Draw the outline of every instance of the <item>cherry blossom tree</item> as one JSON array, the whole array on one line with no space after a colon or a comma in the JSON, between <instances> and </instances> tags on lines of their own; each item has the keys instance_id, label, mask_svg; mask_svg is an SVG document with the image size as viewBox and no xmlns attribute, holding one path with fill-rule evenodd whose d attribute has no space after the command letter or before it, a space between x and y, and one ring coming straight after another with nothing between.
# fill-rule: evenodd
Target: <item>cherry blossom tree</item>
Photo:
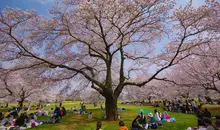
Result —
<instances>
[{"instance_id":1,"label":"cherry blossom tree","mask_svg":"<svg viewBox=\"0 0 220 130\"><path fill-rule=\"evenodd\" d=\"M98 92L94 90L86 90L82 92L81 95L81 99L89 103L95 103L102 102L104 99L102 95Z\"/></svg>"},{"instance_id":2,"label":"cherry blossom tree","mask_svg":"<svg viewBox=\"0 0 220 130\"><path fill-rule=\"evenodd\" d=\"M33 70L31 73L24 70L20 71L16 71L10 72L6 71L3 69L1 69L0 84L0 90L1 90L0 94L1 94L0 98L7 98L13 101L17 101L19 106L22 107L23 107L23 102L27 99L28 99L39 96L45 92L47 88L45 81L44 83L45 78L44 80L38 78L34 75L37 73L33 74Z\"/></svg>"},{"instance_id":3,"label":"cherry blossom tree","mask_svg":"<svg viewBox=\"0 0 220 130\"><path fill-rule=\"evenodd\" d=\"M62 2L56 2L54 6L50 11L53 17L49 18L38 16L34 10L24 11L17 9L5 8L0 15L0 58L2 62L14 61L14 66L7 68L13 70L31 69L37 67L45 71L39 76L59 81L64 82L72 79L76 77L89 82L89 86L97 91L105 98L106 114L108 120L117 120L117 100L124 87L130 86L135 87L142 87L154 79L162 79L159 74L184 59L191 55L190 50L194 47L212 42L218 37L219 23L218 14L220 8L219 3L212 0L207 0L206 4L195 9L189 2L185 7L175 8L175 0L94 0L90 1L84 0L77 1L73 0L65 0ZM164 36L169 36L169 41L160 54L154 52ZM154 72L150 71L153 65L156 68Z\"/></svg>"},{"instance_id":4,"label":"cherry blossom tree","mask_svg":"<svg viewBox=\"0 0 220 130\"><path fill-rule=\"evenodd\" d=\"M172 76L170 77L173 82L174 80L174 84L181 86L185 86L189 88L192 88L201 89L204 91L213 91L219 94L220 94L220 85L219 87L220 80L219 76L220 70L219 71L220 65L220 60L219 46L217 42L216 44L212 44L212 46L206 45L207 46L200 47L193 51L193 55L190 57L184 60L172 70Z\"/></svg>"},{"instance_id":5,"label":"cherry blossom tree","mask_svg":"<svg viewBox=\"0 0 220 130\"><path fill-rule=\"evenodd\" d=\"M146 85L140 88L138 87L127 87L122 91L124 91L123 96L123 100L137 100L139 101L148 100L150 104L151 102L151 100L156 98L160 99L165 97L165 93L167 92L166 86L164 86L162 82L155 80L152 81Z\"/></svg>"}]
</instances>

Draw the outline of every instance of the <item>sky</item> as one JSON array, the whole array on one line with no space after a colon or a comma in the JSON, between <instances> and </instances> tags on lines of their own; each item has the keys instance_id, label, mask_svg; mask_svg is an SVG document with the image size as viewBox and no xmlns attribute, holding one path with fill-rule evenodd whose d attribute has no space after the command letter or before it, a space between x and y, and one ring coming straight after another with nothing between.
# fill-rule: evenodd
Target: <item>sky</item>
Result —
<instances>
[{"instance_id":1,"label":"sky","mask_svg":"<svg viewBox=\"0 0 220 130\"><path fill-rule=\"evenodd\" d=\"M53 0L0 0L0 10L1 10L5 7L7 6L11 8L20 8L24 10L31 9L36 9L38 14L42 15L43 16L49 16L48 8L49 10L53 5Z\"/></svg>"},{"instance_id":2,"label":"sky","mask_svg":"<svg viewBox=\"0 0 220 130\"><path fill-rule=\"evenodd\" d=\"M6 6L13 8L20 8L25 10L28 9L36 9L38 13L39 14L45 16L49 16L48 9L50 9L53 5L54 0L0 0L0 10L1 10ZM205 0L192 0L192 2L194 6L198 6L204 3ZM190 0L188 0L178 0L178 3L183 4L188 3L186 2ZM217 0L219 1L220 1L220 0Z\"/></svg>"}]
</instances>

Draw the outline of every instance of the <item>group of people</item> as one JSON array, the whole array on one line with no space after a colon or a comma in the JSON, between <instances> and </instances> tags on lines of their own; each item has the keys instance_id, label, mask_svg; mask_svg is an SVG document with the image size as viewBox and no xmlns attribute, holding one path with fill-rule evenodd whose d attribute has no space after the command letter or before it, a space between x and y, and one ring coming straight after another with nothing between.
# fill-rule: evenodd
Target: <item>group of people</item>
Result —
<instances>
[{"instance_id":1,"label":"group of people","mask_svg":"<svg viewBox=\"0 0 220 130\"><path fill-rule=\"evenodd\" d=\"M27 112L22 112L15 108L6 113L4 113L0 112L0 122L1 120L0 127L2 129L9 128L12 130L18 128L24 129L27 128L35 127L42 124L46 124L48 123L52 124L58 122L59 122L60 119L67 114L65 107L61 107L61 109L58 107L57 106L55 110L54 111L52 107L50 113L50 114L44 116L50 116L50 119L48 120L37 120L37 116L42 116L42 110L41 112L40 108L36 108L36 111L33 113L27 114Z\"/></svg>"},{"instance_id":2,"label":"group of people","mask_svg":"<svg viewBox=\"0 0 220 130\"><path fill-rule=\"evenodd\" d=\"M7 117L4 117L4 115L5 114L0 114L3 115L3 116L0 126L3 128L8 127L12 129L13 130L13 128L21 127L22 128L29 128L37 126L43 123L37 120L37 116L33 113L27 114L26 112L18 114L18 112L16 111L12 111L5 116Z\"/></svg>"},{"instance_id":3,"label":"group of people","mask_svg":"<svg viewBox=\"0 0 220 130\"><path fill-rule=\"evenodd\" d=\"M162 121L165 120L168 122L176 120L174 119L176 118L171 118L166 111L162 114L155 109L154 111L154 115L151 113L149 113L147 117L145 116L143 112L142 112L133 120L132 125L132 130L139 130L151 128L152 129L157 129L159 125L160 126L162 125Z\"/></svg>"},{"instance_id":4,"label":"group of people","mask_svg":"<svg viewBox=\"0 0 220 130\"><path fill-rule=\"evenodd\" d=\"M84 103L80 103L81 108L79 110L75 105L74 108L70 108L68 111L68 112L78 114L76 113L83 114L88 114L85 103L83 102Z\"/></svg>"},{"instance_id":5,"label":"group of people","mask_svg":"<svg viewBox=\"0 0 220 130\"><path fill-rule=\"evenodd\" d=\"M155 109L154 114L154 115L151 113L149 113L147 117L145 116L143 112L140 112L136 118L132 121L132 130L144 130L149 128L154 129L155 129L159 128L157 127L162 125L162 122L160 122L164 119L171 119L171 118L166 111L162 114ZM118 130L128 130L128 129L127 125L126 127L123 121L119 121L119 126ZM102 130L102 124L99 120L99 122L97 122L96 129L94 130Z\"/></svg>"},{"instance_id":6,"label":"group of people","mask_svg":"<svg viewBox=\"0 0 220 130\"><path fill-rule=\"evenodd\" d=\"M163 100L164 109L167 111L177 112L188 113L196 113L198 109L197 110L197 106L196 103L194 99L190 99L192 100L184 100L186 101L178 100L169 101L167 100Z\"/></svg>"},{"instance_id":7,"label":"group of people","mask_svg":"<svg viewBox=\"0 0 220 130\"><path fill-rule=\"evenodd\" d=\"M215 117L216 119L215 123L213 124L211 120L212 116L210 112L209 113L208 109L205 108L203 111L200 105L196 114L196 115L198 119L197 122L198 123L197 128L194 129L203 130L220 130L220 116L217 116Z\"/></svg>"},{"instance_id":8,"label":"group of people","mask_svg":"<svg viewBox=\"0 0 220 130\"><path fill-rule=\"evenodd\" d=\"M211 120L212 119L206 118L202 118L204 119L200 120L202 124L199 125L202 125L194 128L189 127L187 130L220 130L220 117L218 116L216 116L216 120L213 124Z\"/></svg>"}]
</instances>

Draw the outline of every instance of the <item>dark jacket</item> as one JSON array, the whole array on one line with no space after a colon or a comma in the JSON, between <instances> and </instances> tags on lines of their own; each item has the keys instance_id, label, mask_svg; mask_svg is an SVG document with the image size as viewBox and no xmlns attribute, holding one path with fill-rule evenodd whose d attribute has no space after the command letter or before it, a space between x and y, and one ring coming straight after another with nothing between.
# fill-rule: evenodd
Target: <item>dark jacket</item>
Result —
<instances>
[{"instance_id":1,"label":"dark jacket","mask_svg":"<svg viewBox=\"0 0 220 130\"><path fill-rule=\"evenodd\" d=\"M18 118L15 123L15 126L24 126L25 122L25 118L26 117L22 116Z\"/></svg>"},{"instance_id":2,"label":"dark jacket","mask_svg":"<svg viewBox=\"0 0 220 130\"><path fill-rule=\"evenodd\" d=\"M204 111L204 115L202 116L206 117L211 118L211 113L208 111Z\"/></svg>"},{"instance_id":3,"label":"dark jacket","mask_svg":"<svg viewBox=\"0 0 220 130\"><path fill-rule=\"evenodd\" d=\"M54 111L54 116L56 117L60 117L61 112L59 108L56 108Z\"/></svg>"},{"instance_id":4,"label":"dark jacket","mask_svg":"<svg viewBox=\"0 0 220 130\"><path fill-rule=\"evenodd\" d=\"M135 118L132 123L132 128L142 128L138 125L141 124L135 119L137 118Z\"/></svg>"},{"instance_id":5,"label":"dark jacket","mask_svg":"<svg viewBox=\"0 0 220 130\"><path fill-rule=\"evenodd\" d=\"M143 115L143 117L142 115L139 121L140 124L146 124L146 116Z\"/></svg>"}]
</instances>

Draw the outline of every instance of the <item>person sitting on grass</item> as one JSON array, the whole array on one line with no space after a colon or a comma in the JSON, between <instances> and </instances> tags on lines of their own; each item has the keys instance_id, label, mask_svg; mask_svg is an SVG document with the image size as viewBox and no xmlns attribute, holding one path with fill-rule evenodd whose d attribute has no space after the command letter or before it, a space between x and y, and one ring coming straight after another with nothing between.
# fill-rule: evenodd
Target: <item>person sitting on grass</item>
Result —
<instances>
[{"instance_id":1,"label":"person sitting on grass","mask_svg":"<svg viewBox=\"0 0 220 130\"><path fill-rule=\"evenodd\" d=\"M36 108L36 112L34 113L37 113L38 116L41 116L42 114L42 112L40 108Z\"/></svg>"},{"instance_id":2,"label":"person sitting on grass","mask_svg":"<svg viewBox=\"0 0 220 130\"><path fill-rule=\"evenodd\" d=\"M118 130L128 130L128 129L127 125L126 127L123 121L119 121L119 126L120 126Z\"/></svg>"},{"instance_id":3,"label":"person sitting on grass","mask_svg":"<svg viewBox=\"0 0 220 130\"><path fill-rule=\"evenodd\" d=\"M43 122L44 123L51 123L52 124L60 122L60 120L61 112L59 107L56 107L54 111L53 115L50 119L49 121Z\"/></svg>"},{"instance_id":4,"label":"person sitting on grass","mask_svg":"<svg viewBox=\"0 0 220 130\"><path fill-rule=\"evenodd\" d=\"M212 121L211 120L206 118L207 119L204 119L205 124L207 128L206 130L215 130L215 129L212 125Z\"/></svg>"},{"instance_id":5,"label":"person sitting on grass","mask_svg":"<svg viewBox=\"0 0 220 130\"><path fill-rule=\"evenodd\" d=\"M90 112L88 116L88 120L91 120L92 118L92 112Z\"/></svg>"},{"instance_id":6,"label":"person sitting on grass","mask_svg":"<svg viewBox=\"0 0 220 130\"><path fill-rule=\"evenodd\" d=\"M65 107L62 107L60 112L61 112L60 116L61 114L61 118L67 114Z\"/></svg>"},{"instance_id":7,"label":"person sitting on grass","mask_svg":"<svg viewBox=\"0 0 220 130\"><path fill-rule=\"evenodd\" d=\"M152 124L153 123L155 122L155 119L152 113L150 113L148 114L148 118Z\"/></svg>"},{"instance_id":8,"label":"person sitting on grass","mask_svg":"<svg viewBox=\"0 0 220 130\"><path fill-rule=\"evenodd\" d=\"M78 109L75 105L73 111L76 112L78 112Z\"/></svg>"},{"instance_id":9,"label":"person sitting on grass","mask_svg":"<svg viewBox=\"0 0 220 130\"><path fill-rule=\"evenodd\" d=\"M25 115L23 114L21 114L19 118L15 121L15 126L17 126L21 127L25 125Z\"/></svg>"},{"instance_id":10,"label":"person sitting on grass","mask_svg":"<svg viewBox=\"0 0 220 130\"><path fill-rule=\"evenodd\" d=\"M18 117L18 110L17 112L16 108L12 108L14 109L11 111L10 110L10 115L14 117Z\"/></svg>"},{"instance_id":11,"label":"person sitting on grass","mask_svg":"<svg viewBox=\"0 0 220 130\"><path fill-rule=\"evenodd\" d=\"M4 115L1 111L0 113L0 119L1 121L4 117Z\"/></svg>"},{"instance_id":12,"label":"person sitting on grass","mask_svg":"<svg viewBox=\"0 0 220 130\"><path fill-rule=\"evenodd\" d=\"M9 113L1 122L0 126L5 126L9 124L10 124L10 119L11 115Z\"/></svg>"},{"instance_id":13,"label":"person sitting on grass","mask_svg":"<svg viewBox=\"0 0 220 130\"><path fill-rule=\"evenodd\" d=\"M201 106L198 106L198 110L196 114L196 115L198 119L197 118L197 122L198 126L197 124L198 128L200 126L204 126L205 125L204 122L204 118L203 120L204 114L205 113L201 110Z\"/></svg>"},{"instance_id":14,"label":"person sitting on grass","mask_svg":"<svg viewBox=\"0 0 220 130\"><path fill-rule=\"evenodd\" d=\"M161 120L161 118L158 112L157 113L157 109L155 109L154 113L154 117L156 122L160 122Z\"/></svg>"},{"instance_id":15,"label":"person sitting on grass","mask_svg":"<svg viewBox=\"0 0 220 130\"><path fill-rule=\"evenodd\" d=\"M35 126L40 125L36 122L37 120L35 118L34 114L32 112L29 116L30 122L29 123L29 127L37 127Z\"/></svg>"},{"instance_id":16,"label":"person sitting on grass","mask_svg":"<svg viewBox=\"0 0 220 130\"><path fill-rule=\"evenodd\" d=\"M146 117L143 113L142 111L140 114L140 118L139 123L143 126L141 127L145 128L147 122L146 121Z\"/></svg>"},{"instance_id":17,"label":"person sitting on grass","mask_svg":"<svg viewBox=\"0 0 220 130\"><path fill-rule=\"evenodd\" d=\"M142 126L139 122L140 118L141 118L139 114L133 121L132 124L132 130L137 130L142 129Z\"/></svg>"},{"instance_id":18,"label":"person sitting on grass","mask_svg":"<svg viewBox=\"0 0 220 130\"><path fill-rule=\"evenodd\" d=\"M50 117L52 117L54 112L54 108L51 108L50 112L49 113Z\"/></svg>"},{"instance_id":19,"label":"person sitting on grass","mask_svg":"<svg viewBox=\"0 0 220 130\"><path fill-rule=\"evenodd\" d=\"M209 112L207 108L205 108L203 115L204 117L211 118L212 117L210 112Z\"/></svg>"},{"instance_id":20,"label":"person sitting on grass","mask_svg":"<svg viewBox=\"0 0 220 130\"><path fill-rule=\"evenodd\" d=\"M216 120L214 124L215 125L213 125L216 130L220 130L220 116L216 116Z\"/></svg>"},{"instance_id":21,"label":"person sitting on grass","mask_svg":"<svg viewBox=\"0 0 220 130\"><path fill-rule=\"evenodd\" d=\"M162 119L169 121L170 120L170 116L169 116L167 111L164 111L164 114L162 114Z\"/></svg>"},{"instance_id":22,"label":"person sitting on grass","mask_svg":"<svg viewBox=\"0 0 220 130\"><path fill-rule=\"evenodd\" d=\"M215 128L214 127L212 124L212 121L210 119L206 118L202 120L204 125L200 126L197 128L193 128L193 130L219 130ZM188 128L188 130L192 130L192 128Z\"/></svg>"},{"instance_id":23,"label":"person sitting on grass","mask_svg":"<svg viewBox=\"0 0 220 130\"><path fill-rule=\"evenodd\" d=\"M26 112L22 113L24 114L25 122L28 123L29 123L30 119L27 114Z\"/></svg>"},{"instance_id":24,"label":"person sitting on grass","mask_svg":"<svg viewBox=\"0 0 220 130\"><path fill-rule=\"evenodd\" d=\"M14 127L15 125L15 123L17 119L16 115L14 118L13 116L13 120L10 121L10 127Z\"/></svg>"},{"instance_id":25,"label":"person sitting on grass","mask_svg":"<svg viewBox=\"0 0 220 130\"><path fill-rule=\"evenodd\" d=\"M56 108L53 115L54 117L59 118L60 116L60 112L61 114L60 109L61 108L56 107Z\"/></svg>"},{"instance_id":26,"label":"person sitting on grass","mask_svg":"<svg viewBox=\"0 0 220 130\"><path fill-rule=\"evenodd\" d=\"M96 127L96 129L94 130L102 130L101 127L102 129L102 125L101 121L98 121Z\"/></svg>"},{"instance_id":27,"label":"person sitting on grass","mask_svg":"<svg viewBox=\"0 0 220 130\"><path fill-rule=\"evenodd\" d=\"M37 118L36 115L35 115L32 113L30 113L29 118L31 120L35 120L36 122Z\"/></svg>"}]
</instances>

